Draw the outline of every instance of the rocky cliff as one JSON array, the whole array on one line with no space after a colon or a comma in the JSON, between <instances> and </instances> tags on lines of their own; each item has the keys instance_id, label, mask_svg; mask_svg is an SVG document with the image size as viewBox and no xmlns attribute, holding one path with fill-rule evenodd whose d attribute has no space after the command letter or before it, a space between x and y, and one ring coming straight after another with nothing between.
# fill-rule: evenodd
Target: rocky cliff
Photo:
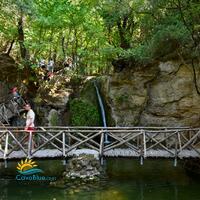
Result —
<instances>
[{"instance_id":1,"label":"rocky cliff","mask_svg":"<svg viewBox=\"0 0 200 200\"><path fill-rule=\"evenodd\" d=\"M101 89L101 93L104 98L108 121L108 125L119 126L200 126L200 96L197 92L196 87L200 87L200 70L198 65L196 65L196 75L197 83L195 88L193 69L189 64L174 60L165 62L158 62L141 67L135 67L133 66L128 69L125 68L120 72L107 76L102 76L97 79ZM40 85L34 100L36 104L36 113L46 113L37 118L48 119L46 122L40 120L42 124L57 124L57 118L63 117L63 123L58 122L64 125L68 124L70 109L68 106L70 96L75 97L80 96L92 102L93 105L97 107L96 94L93 85L93 80L82 81L75 84L69 79L68 75L64 76L58 75L49 82ZM13 59L6 55L0 55L1 60L0 64L0 68L2 75L0 79L0 102L4 102L12 87L15 86L18 74L16 65ZM74 89L76 84L78 89ZM45 112L40 112L42 108ZM79 88L82 88L81 93Z\"/></svg>"},{"instance_id":2,"label":"rocky cliff","mask_svg":"<svg viewBox=\"0 0 200 200\"><path fill-rule=\"evenodd\" d=\"M167 62L160 62L144 67L136 67L131 70L123 70L122 72L109 76L105 76L99 79L101 84L101 90L104 97L106 106L108 109L108 114L110 117L110 124L118 126L133 126L137 125L146 126L200 126L200 97L195 88L193 71L191 65L176 61L169 61ZM196 73L197 81L200 73L196 68Z\"/></svg>"},{"instance_id":3,"label":"rocky cliff","mask_svg":"<svg viewBox=\"0 0 200 200\"><path fill-rule=\"evenodd\" d=\"M17 76L17 66L14 60L9 56L5 54L0 54L0 74L1 72L0 79L0 103L4 102L6 101L8 97L10 92L10 88L14 86L12 85L16 84Z\"/></svg>"}]
</instances>

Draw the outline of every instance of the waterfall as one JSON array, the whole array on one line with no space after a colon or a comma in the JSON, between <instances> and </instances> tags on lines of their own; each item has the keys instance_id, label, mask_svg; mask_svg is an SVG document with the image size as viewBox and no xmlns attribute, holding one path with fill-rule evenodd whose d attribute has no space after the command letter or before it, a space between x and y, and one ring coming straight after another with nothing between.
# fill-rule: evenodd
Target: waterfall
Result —
<instances>
[{"instance_id":1,"label":"waterfall","mask_svg":"<svg viewBox=\"0 0 200 200\"><path fill-rule=\"evenodd\" d=\"M94 87L95 87L98 100L101 112L102 122L103 120L103 127L106 128L107 128L106 118L105 111L101 95L100 94L99 89L97 85L96 81L94 81ZM110 143L110 141L108 141L108 136L106 132L105 134L105 139L104 143Z\"/></svg>"}]
</instances>

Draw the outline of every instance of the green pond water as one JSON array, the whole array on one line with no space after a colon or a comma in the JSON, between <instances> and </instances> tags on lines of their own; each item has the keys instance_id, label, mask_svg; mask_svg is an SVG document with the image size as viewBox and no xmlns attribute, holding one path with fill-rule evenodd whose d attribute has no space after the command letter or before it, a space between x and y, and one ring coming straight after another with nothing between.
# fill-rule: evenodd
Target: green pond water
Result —
<instances>
[{"instance_id":1,"label":"green pond water","mask_svg":"<svg viewBox=\"0 0 200 200\"><path fill-rule=\"evenodd\" d=\"M107 177L103 179L100 183L83 189L79 189L78 187L66 188L60 188L50 187L47 182L17 181L14 179L17 174L16 169L17 161L9 161L7 170L4 167L4 163L0 163L0 200L76 200L200 200L200 177L192 176L187 173L184 169L181 162L179 162L177 167L173 167L173 160L163 160L157 159L153 160L149 159L145 160L144 165L140 165L138 160L134 159L107 159L105 162L105 169L107 173ZM64 167L62 161L56 160L49 161L45 160L46 161L37 161L39 168L43 169L45 175L58 176L63 171Z\"/></svg>"}]
</instances>

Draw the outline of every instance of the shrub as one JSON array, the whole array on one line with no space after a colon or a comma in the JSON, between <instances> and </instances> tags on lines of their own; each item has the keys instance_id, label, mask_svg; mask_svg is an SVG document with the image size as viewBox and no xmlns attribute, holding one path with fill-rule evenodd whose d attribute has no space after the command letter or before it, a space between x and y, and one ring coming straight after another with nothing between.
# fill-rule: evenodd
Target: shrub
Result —
<instances>
[{"instance_id":1,"label":"shrub","mask_svg":"<svg viewBox=\"0 0 200 200\"><path fill-rule=\"evenodd\" d=\"M70 103L71 122L71 125L76 126L96 126L101 125L101 120L100 115L98 109L98 108L88 101L83 99L73 99Z\"/></svg>"}]
</instances>

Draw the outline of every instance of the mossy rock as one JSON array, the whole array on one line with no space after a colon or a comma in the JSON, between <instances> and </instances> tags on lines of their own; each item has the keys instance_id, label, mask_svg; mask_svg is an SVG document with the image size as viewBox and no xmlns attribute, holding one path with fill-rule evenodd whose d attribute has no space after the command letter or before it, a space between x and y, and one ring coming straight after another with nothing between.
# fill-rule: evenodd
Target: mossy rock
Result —
<instances>
[{"instance_id":1,"label":"mossy rock","mask_svg":"<svg viewBox=\"0 0 200 200\"><path fill-rule=\"evenodd\" d=\"M79 98L78 98L70 101L70 103L71 125L76 126L100 126L101 124L101 120L99 112L97 107L87 100Z\"/></svg>"}]
</instances>

